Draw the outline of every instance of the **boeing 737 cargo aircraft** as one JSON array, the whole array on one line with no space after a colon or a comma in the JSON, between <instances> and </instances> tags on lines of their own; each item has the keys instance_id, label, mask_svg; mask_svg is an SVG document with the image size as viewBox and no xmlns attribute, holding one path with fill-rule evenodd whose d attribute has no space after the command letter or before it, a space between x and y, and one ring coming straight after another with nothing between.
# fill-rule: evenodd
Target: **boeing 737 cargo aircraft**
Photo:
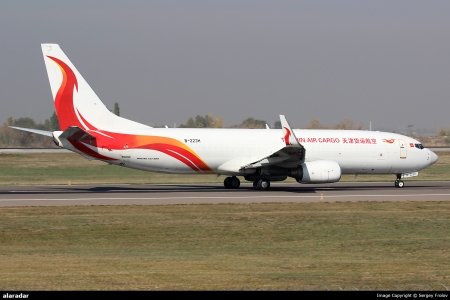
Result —
<instances>
[{"instance_id":1,"label":"boeing 737 cargo aircraft","mask_svg":"<svg viewBox=\"0 0 450 300\"><path fill-rule=\"evenodd\" d=\"M193 174L209 174L226 175L224 182L225 188L236 189L241 185L238 176L252 182L255 189L265 190L269 189L271 181L283 181L289 176L294 178L300 183L328 183L340 181L341 174L396 174L395 187L404 187L403 177L416 176L418 171L431 165L438 160L437 155L424 147L415 139L394 133L350 130L292 130L284 115L280 115L282 129L218 129L154 128L117 116L108 110L57 44L42 44L42 50L61 131L50 132L23 128L15 128L53 137L54 142L59 146L77 153L91 160L100 160L108 163L130 168L154 172Z\"/></svg>"}]
</instances>

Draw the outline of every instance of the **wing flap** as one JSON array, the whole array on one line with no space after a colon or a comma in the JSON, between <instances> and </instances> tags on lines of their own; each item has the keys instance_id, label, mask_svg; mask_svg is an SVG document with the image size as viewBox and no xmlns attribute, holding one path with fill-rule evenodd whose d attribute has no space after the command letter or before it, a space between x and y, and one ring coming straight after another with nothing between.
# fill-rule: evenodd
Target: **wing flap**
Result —
<instances>
[{"instance_id":1,"label":"wing flap","mask_svg":"<svg viewBox=\"0 0 450 300\"><path fill-rule=\"evenodd\" d=\"M267 166L279 163L289 159L289 156L288 156L283 153L279 153L279 151L268 156L258 159L247 164L241 167L241 169L257 168L260 167Z\"/></svg>"}]
</instances>

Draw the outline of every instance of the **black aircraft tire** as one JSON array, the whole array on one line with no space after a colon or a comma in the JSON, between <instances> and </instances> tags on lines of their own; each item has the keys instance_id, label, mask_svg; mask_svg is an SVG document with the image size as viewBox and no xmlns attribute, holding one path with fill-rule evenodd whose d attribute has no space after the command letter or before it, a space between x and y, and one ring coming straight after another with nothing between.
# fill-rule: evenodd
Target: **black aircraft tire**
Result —
<instances>
[{"instance_id":1,"label":"black aircraft tire","mask_svg":"<svg viewBox=\"0 0 450 300\"><path fill-rule=\"evenodd\" d=\"M232 178L231 177L227 177L226 179L225 177L224 183L224 187L228 189L232 187L231 186L230 182Z\"/></svg>"},{"instance_id":2,"label":"black aircraft tire","mask_svg":"<svg viewBox=\"0 0 450 300\"><path fill-rule=\"evenodd\" d=\"M263 179L259 179L258 182L257 186L259 190L268 190L270 187L270 181L268 179L262 178Z\"/></svg>"},{"instance_id":3,"label":"black aircraft tire","mask_svg":"<svg viewBox=\"0 0 450 300\"><path fill-rule=\"evenodd\" d=\"M229 184L230 188L233 189L238 189L240 186L240 180L236 177L230 177Z\"/></svg>"}]
</instances>

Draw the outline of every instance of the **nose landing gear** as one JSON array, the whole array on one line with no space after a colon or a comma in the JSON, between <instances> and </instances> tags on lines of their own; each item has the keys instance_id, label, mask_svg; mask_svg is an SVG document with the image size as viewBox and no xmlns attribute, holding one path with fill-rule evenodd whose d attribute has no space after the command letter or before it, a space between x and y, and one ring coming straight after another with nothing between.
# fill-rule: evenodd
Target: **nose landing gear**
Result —
<instances>
[{"instance_id":1,"label":"nose landing gear","mask_svg":"<svg viewBox=\"0 0 450 300\"><path fill-rule=\"evenodd\" d=\"M403 188L404 186L404 182L400 180L396 180L395 183L395 187L399 188Z\"/></svg>"},{"instance_id":2,"label":"nose landing gear","mask_svg":"<svg viewBox=\"0 0 450 300\"><path fill-rule=\"evenodd\" d=\"M404 183L401 179L401 174L397 174L397 178L395 182L395 187L398 188L402 188L404 187Z\"/></svg>"}]
</instances>

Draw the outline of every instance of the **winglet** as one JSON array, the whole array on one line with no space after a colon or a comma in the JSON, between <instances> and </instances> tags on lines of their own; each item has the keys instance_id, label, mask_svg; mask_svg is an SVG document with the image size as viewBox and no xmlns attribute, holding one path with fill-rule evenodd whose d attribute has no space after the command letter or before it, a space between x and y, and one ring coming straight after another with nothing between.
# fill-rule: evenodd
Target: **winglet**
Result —
<instances>
[{"instance_id":1,"label":"winglet","mask_svg":"<svg viewBox=\"0 0 450 300\"><path fill-rule=\"evenodd\" d=\"M282 128L283 129L284 141L286 145L286 147L291 147L299 148L303 147L299 144L294 132L293 131L291 128L284 115L280 115L280 119Z\"/></svg>"}]
</instances>

